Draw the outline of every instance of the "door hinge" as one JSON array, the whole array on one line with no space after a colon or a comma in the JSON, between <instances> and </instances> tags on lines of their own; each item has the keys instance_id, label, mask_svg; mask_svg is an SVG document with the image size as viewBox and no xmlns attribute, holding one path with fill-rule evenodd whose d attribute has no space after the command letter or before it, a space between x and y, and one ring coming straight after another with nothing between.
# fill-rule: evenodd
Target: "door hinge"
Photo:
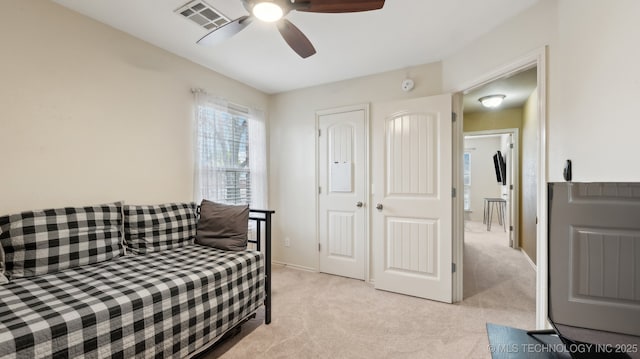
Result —
<instances>
[{"instance_id":1,"label":"door hinge","mask_svg":"<svg viewBox=\"0 0 640 359\"><path fill-rule=\"evenodd\" d=\"M321 129L318 129L318 137L322 136L321 135Z\"/></svg>"},{"instance_id":2,"label":"door hinge","mask_svg":"<svg viewBox=\"0 0 640 359\"><path fill-rule=\"evenodd\" d=\"M453 112L452 113L452 122L456 122L457 120L457 113Z\"/></svg>"},{"instance_id":3,"label":"door hinge","mask_svg":"<svg viewBox=\"0 0 640 359\"><path fill-rule=\"evenodd\" d=\"M322 244L318 243L318 251L321 252L321 245Z\"/></svg>"},{"instance_id":4,"label":"door hinge","mask_svg":"<svg viewBox=\"0 0 640 359\"><path fill-rule=\"evenodd\" d=\"M514 148L514 144L512 143L510 143L510 148L513 149Z\"/></svg>"},{"instance_id":5,"label":"door hinge","mask_svg":"<svg viewBox=\"0 0 640 359\"><path fill-rule=\"evenodd\" d=\"M512 185L510 185L510 190L513 190L514 188L514 186Z\"/></svg>"},{"instance_id":6,"label":"door hinge","mask_svg":"<svg viewBox=\"0 0 640 359\"><path fill-rule=\"evenodd\" d=\"M452 188L452 197L455 198L457 193L456 188Z\"/></svg>"},{"instance_id":7,"label":"door hinge","mask_svg":"<svg viewBox=\"0 0 640 359\"><path fill-rule=\"evenodd\" d=\"M510 231L514 231L514 227L512 226L509 227Z\"/></svg>"},{"instance_id":8,"label":"door hinge","mask_svg":"<svg viewBox=\"0 0 640 359\"><path fill-rule=\"evenodd\" d=\"M321 192L321 188L319 185L318 190L318 194L319 194L323 193Z\"/></svg>"},{"instance_id":9,"label":"door hinge","mask_svg":"<svg viewBox=\"0 0 640 359\"><path fill-rule=\"evenodd\" d=\"M452 273L455 273L456 271L456 263L452 263Z\"/></svg>"}]
</instances>

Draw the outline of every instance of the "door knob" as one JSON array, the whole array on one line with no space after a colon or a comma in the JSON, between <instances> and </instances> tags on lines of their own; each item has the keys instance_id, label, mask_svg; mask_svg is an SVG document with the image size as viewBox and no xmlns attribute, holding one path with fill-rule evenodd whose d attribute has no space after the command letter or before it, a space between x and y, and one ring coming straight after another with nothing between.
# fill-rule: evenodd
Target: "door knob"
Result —
<instances>
[{"instance_id":1,"label":"door knob","mask_svg":"<svg viewBox=\"0 0 640 359\"><path fill-rule=\"evenodd\" d=\"M381 210L383 209L383 205L380 203L379 202L376 206L376 209L380 211Z\"/></svg>"},{"instance_id":2,"label":"door knob","mask_svg":"<svg viewBox=\"0 0 640 359\"><path fill-rule=\"evenodd\" d=\"M363 202L359 201L356 203L356 205L358 208L363 207Z\"/></svg>"}]
</instances>

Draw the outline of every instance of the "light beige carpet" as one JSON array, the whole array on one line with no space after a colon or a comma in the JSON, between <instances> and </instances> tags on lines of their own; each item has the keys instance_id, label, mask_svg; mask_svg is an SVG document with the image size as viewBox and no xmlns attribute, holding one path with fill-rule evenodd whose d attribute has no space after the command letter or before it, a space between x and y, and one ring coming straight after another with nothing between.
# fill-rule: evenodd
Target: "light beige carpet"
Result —
<instances>
[{"instance_id":1,"label":"light beige carpet","mask_svg":"<svg viewBox=\"0 0 640 359\"><path fill-rule=\"evenodd\" d=\"M535 323L535 272L520 252L509 248L501 227L494 226L492 233L497 235L487 235L481 224L469 223L465 239L465 301L455 304L447 304L376 290L371 285L357 280L275 266L273 273L273 316L271 325L263 325L263 311L259 310L258 317L244 324L241 334L222 343L204 356L208 359L218 358L490 358L485 323L489 322L533 330Z\"/></svg>"}]
</instances>

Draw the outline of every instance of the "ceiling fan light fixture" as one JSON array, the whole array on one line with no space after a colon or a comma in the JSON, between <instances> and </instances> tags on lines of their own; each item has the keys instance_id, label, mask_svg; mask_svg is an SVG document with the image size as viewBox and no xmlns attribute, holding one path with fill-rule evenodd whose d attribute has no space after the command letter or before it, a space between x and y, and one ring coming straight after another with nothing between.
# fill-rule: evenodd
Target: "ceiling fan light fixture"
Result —
<instances>
[{"instance_id":1,"label":"ceiling fan light fixture","mask_svg":"<svg viewBox=\"0 0 640 359\"><path fill-rule=\"evenodd\" d=\"M273 2L267 1L259 2L253 6L252 11L253 15L260 20L267 22L274 22L282 18L284 14L283 9L277 4Z\"/></svg>"},{"instance_id":2,"label":"ceiling fan light fixture","mask_svg":"<svg viewBox=\"0 0 640 359\"><path fill-rule=\"evenodd\" d=\"M487 108L495 108L501 105L506 95L498 94L494 94L496 95L491 95L482 97L477 100L483 105L481 106L483 106Z\"/></svg>"}]
</instances>

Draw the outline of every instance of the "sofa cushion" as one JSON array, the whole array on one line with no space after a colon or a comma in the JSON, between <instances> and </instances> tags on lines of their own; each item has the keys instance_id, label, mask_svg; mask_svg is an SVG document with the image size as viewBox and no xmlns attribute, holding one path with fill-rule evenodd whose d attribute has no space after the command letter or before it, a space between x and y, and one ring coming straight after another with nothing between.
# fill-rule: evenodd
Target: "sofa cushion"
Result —
<instances>
[{"instance_id":1,"label":"sofa cushion","mask_svg":"<svg viewBox=\"0 0 640 359\"><path fill-rule=\"evenodd\" d=\"M196 233L197 216L195 203L169 203L156 205L124 205L124 235L126 248L134 254L145 254L149 252L164 250L174 248L193 243Z\"/></svg>"},{"instance_id":2,"label":"sofa cushion","mask_svg":"<svg viewBox=\"0 0 640 359\"><path fill-rule=\"evenodd\" d=\"M196 243L224 250L245 250L247 247L247 239L249 212L249 205L229 205L203 200L201 204L200 215L197 228Z\"/></svg>"},{"instance_id":3,"label":"sofa cushion","mask_svg":"<svg viewBox=\"0 0 640 359\"><path fill-rule=\"evenodd\" d=\"M0 286L0 359L61 358L187 358L246 318L264 303L265 287L265 256L255 251L232 252L196 245L191 245L141 256L123 256L111 261L84 266L31 278L22 278Z\"/></svg>"},{"instance_id":4,"label":"sofa cushion","mask_svg":"<svg viewBox=\"0 0 640 359\"><path fill-rule=\"evenodd\" d=\"M93 206L75 207L30 211L0 217L0 243L4 250L5 275L9 280L24 277L28 277L55 272L65 269L109 260L123 254L120 229L122 224L122 202Z\"/></svg>"}]
</instances>

